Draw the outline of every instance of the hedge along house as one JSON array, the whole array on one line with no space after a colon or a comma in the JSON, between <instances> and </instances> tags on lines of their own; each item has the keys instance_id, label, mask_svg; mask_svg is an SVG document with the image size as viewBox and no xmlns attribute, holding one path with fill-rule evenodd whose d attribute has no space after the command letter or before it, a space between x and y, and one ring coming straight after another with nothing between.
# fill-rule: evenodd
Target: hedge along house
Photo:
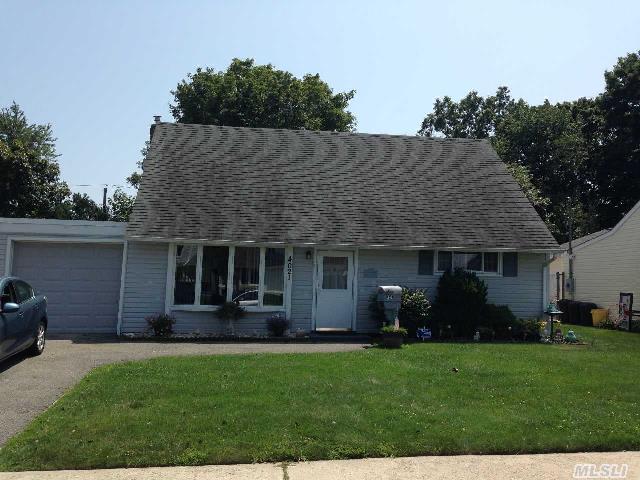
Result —
<instances>
[{"instance_id":1,"label":"hedge along house","mask_svg":"<svg viewBox=\"0 0 640 480\"><path fill-rule=\"evenodd\" d=\"M224 333L226 325L213 314L224 301L238 301L248 312L235 328L237 334L264 333L267 317L278 311L291 320L290 331L349 330L367 332L378 329L368 310L370 296L378 285L394 284L425 289L433 299L440 274L448 268L462 267L476 272L487 282L490 302L509 305L516 315L527 317L540 315L546 295L547 257L559 247L487 140L431 139L421 137L226 127L184 124L158 123L152 126L151 143L134 209L126 231L120 329L122 333L140 333L146 329L145 316L166 311L176 317L176 332Z\"/></svg>"}]
</instances>

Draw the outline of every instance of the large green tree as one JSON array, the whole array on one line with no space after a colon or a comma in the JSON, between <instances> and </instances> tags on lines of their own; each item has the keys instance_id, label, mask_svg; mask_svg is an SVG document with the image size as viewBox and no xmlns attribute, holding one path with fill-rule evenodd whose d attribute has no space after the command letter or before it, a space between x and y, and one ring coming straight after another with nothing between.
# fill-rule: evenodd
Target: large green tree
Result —
<instances>
[{"instance_id":1,"label":"large green tree","mask_svg":"<svg viewBox=\"0 0 640 480\"><path fill-rule=\"evenodd\" d=\"M176 121L183 123L193 123L245 127L256 127L340 131L350 131L355 128L356 122L354 115L347 110L349 102L354 96L354 91L334 93L330 86L317 75L304 75L301 79L288 72L276 69L273 65L255 65L253 59L234 59L225 71L216 71L212 68L198 69L179 84L173 92L175 102L170 109Z\"/></svg>"},{"instance_id":2,"label":"large green tree","mask_svg":"<svg viewBox=\"0 0 640 480\"><path fill-rule=\"evenodd\" d=\"M605 72L605 91L599 98L604 116L602 137L602 157L598 165L598 182L604 198L600 206L600 215L604 226L610 226L617 222L640 198L640 50L620 58L611 71Z\"/></svg>"},{"instance_id":3,"label":"large green tree","mask_svg":"<svg viewBox=\"0 0 640 480\"><path fill-rule=\"evenodd\" d=\"M522 102L515 109L505 116L498 126L492 141L497 152L507 164L525 166L531 175L531 180L534 185L549 202L541 213L555 237L562 241L567 240L571 221L574 235L579 236L586 234L598 226L592 222L593 216L587 210L592 182L587 151L580 124L572 116L571 112L561 105L553 105L546 100L541 106L529 106Z\"/></svg>"},{"instance_id":4,"label":"large green tree","mask_svg":"<svg viewBox=\"0 0 640 480\"><path fill-rule=\"evenodd\" d=\"M67 184L60 180L60 169L56 159L55 142L50 125L30 124L21 108L14 102L10 107L0 109L0 169L2 176L0 183L0 217L19 217L50 218L55 216L57 208L70 194Z\"/></svg>"}]
</instances>

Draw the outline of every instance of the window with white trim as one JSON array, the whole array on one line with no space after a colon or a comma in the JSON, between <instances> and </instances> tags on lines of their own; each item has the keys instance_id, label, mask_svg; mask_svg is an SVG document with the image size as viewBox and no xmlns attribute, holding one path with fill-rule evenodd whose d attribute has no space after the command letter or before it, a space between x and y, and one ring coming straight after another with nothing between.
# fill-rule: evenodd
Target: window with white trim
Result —
<instances>
[{"instance_id":1,"label":"window with white trim","mask_svg":"<svg viewBox=\"0 0 640 480\"><path fill-rule=\"evenodd\" d=\"M478 273L496 274L500 273L501 254L498 252L465 252L437 251L437 271L441 272L458 268Z\"/></svg>"},{"instance_id":2,"label":"window with white trim","mask_svg":"<svg viewBox=\"0 0 640 480\"><path fill-rule=\"evenodd\" d=\"M173 306L218 306L227 301L235 301L244 306L260 308L284 307L285 248L257 247L236 247L180 244L175 246Z\"/></svg>"}]
</instances>

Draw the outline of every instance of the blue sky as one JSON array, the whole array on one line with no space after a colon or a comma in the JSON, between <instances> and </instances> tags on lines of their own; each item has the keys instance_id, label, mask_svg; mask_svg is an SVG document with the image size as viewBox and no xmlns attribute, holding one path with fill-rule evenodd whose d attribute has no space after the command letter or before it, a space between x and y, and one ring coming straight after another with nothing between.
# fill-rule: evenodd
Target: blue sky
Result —
<instances>
[{"instance_id":1,"label":"blue sky","mask_svg":"<svg viewBox=\"0 0 640 480\"><path fill-rule=\"evenodd\" d=\"M513 95L537 104L547 98L553 102L595 95L603 90L603 73L622 55L640 48L640 2L546 1L335 1L103 1L0 1L0 20L3 32L2 65L0 73L0 106L18 102L32 122L53 124L63 177L73 188L100 199L101 184L124 185L124 179L134 168L154 113L169 121L170 90L198 65L224 69L233 57L254 58L259 63L269 63L298 75L317 73L337 91L356 89L350 109L358 118L358 131L403 134L414 134L436 98L447 94L457 99L474 88L484 95L493 93L498 85L509 85Z\"/></svg>"}]
</instances>

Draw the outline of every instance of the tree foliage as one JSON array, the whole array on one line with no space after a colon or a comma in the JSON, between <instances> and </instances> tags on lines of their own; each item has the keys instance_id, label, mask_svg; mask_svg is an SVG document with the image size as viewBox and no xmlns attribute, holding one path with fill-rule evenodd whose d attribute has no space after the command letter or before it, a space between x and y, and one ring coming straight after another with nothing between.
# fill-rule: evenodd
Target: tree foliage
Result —
<instances>
[{"instance_id":1,"label":"tree foliage","mask_svg":"<svg viewBox=\"0 0 640 480\"><path fill-rule=\"evenodd\" d=\"M25 114L15 102L10 107L0 109L0 169L2 176L0 183L0 216L9 217L53 218L58 207L70 193L68 185L60 180L60 169L56 159L55 142L50 125L29 124Z\"/></svg>"},{"instance_id":2,"label":"tree foliage","mask_svg":"<svg viewBox=\"0 0 640 480\"><path fill-rule=\"evenodd\" d=\"M247 127L256 127L340 131L352 131L356 125L355 117L347 110L348 104L354 95L354 91L336 93L317 75L306 74L301 80L288 72L276 69L273 65L255 65L253 59L233 59L226 71L216 71L212 68L198 69L179 84L173 92L175 102L171 107L172 114L177 122Z\"/></svg>"},{"instance_id":3,"label":"tree foliage","mask_svg":"<svg viewBox=\"0 0 640 480\"><path fill-rule=\"evenodd\" d=\"M640 50L621 58L611 71L605 72L605 90L599 99L604 116L602 136L603 140L602 158L597 171L597 178L601 191L606 193L606 200L599 207L601 216L606 222L607 226L616 221L640 199Z\"/></svg>"},{"instance_id":4,"label":"tree foliage","mask_svg":"<svg viewBox=\"0 0 640 480\"><path fill-rule=\"evenodd\" d=\"M57 206L55 213L55 218L69 220L109 220L109 211L105 212L100 206L86 194L73 193L70 198L66 199Z\"/></svg>"},{"instance_id":5,"label":"tree foliage","mask_svg":"<svg viewBox=\"0 0 640 480\"><path fill-rule=\"evenodd\" d=\"M513 100L507 87L500 87L494 96L482 97L473 91L456 103L448 97L436 100L432 112L426 116L418 133L422 135L469 138L490 138L499 156L504 160L526 195L559 241L567 240L571 223L574 237L612 226L640 199L640 54L632 53L620 59L611 71L605 72L606 89L602 94L593 99L581 98L575 101L553 104L547 101L539 105L529 105L521 99Z\"/></svg>"}]
</instances>

